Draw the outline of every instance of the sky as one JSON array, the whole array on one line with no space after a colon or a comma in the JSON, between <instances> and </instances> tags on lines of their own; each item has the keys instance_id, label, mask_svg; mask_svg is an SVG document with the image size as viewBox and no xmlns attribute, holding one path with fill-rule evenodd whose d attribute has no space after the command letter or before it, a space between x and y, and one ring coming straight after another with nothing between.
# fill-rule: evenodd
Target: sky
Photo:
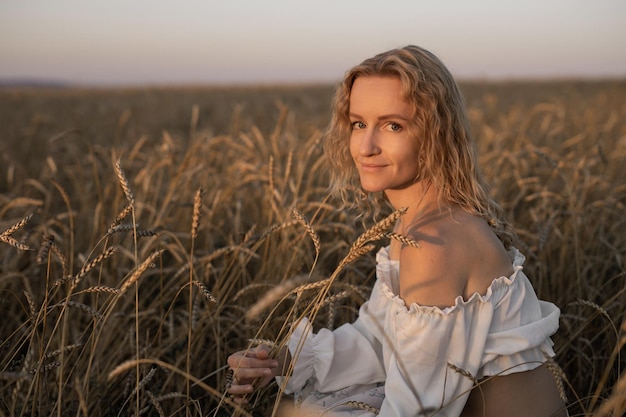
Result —
<instances>
[{"instance_id":1,"label":"sky","mask_svg":"<svg viewBox=\"0 0 626 417\"><path fill-rule=\"evenodd\" d=\"M422 46L440 57L457 79L626 78L626 0L312 0L118 0L96 1L74 0L1 0L0 5L0 79L53 81L96 86L127 85L309 83L337 81L348 68L379 52L409 44Z\"/></svg>"}]
</instances>

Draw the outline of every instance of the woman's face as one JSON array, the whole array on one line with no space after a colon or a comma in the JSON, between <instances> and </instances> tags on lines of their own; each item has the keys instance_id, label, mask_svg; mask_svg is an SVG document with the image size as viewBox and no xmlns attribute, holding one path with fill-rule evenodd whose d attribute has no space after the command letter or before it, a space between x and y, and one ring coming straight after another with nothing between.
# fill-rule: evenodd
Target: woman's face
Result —
<instances>
[{"instance_id":1,"label":"woman's face","mask_svg":"<svg viewBox=\"0 0 626 417\"><path fill-rule=\"evenodd\" d=\"M415 183L418 172L417 157L418 152L417 139L410 136L408 128L412 113L412 106L403 96L400 78L393 76L361 76L354 81L351 91L349 105L349 113L352 129L350 140L350 152L358 170L362 187L365 191L372 192L401 190Z\"/></svg>"}]
</instances>

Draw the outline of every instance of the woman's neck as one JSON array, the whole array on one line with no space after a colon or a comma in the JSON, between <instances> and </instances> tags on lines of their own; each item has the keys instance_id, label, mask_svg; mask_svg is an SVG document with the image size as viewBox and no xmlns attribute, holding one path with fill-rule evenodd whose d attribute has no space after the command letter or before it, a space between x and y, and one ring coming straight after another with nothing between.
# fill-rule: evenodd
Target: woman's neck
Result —
<instances>
[{"instance_id":1,"label":"woman's neck","mask_svg":"<svg viewBox=\"0 0 626 417\"><path fill-rule=\"evenodd\" d=\"M433 214L445 210L449 211L451 207L447 203L440 201L438 189L429 182L421 181L401 190L386 190L385 193L388 200L395 210L403 208L407 209L406 213L399 219L398 226L402 229L428 214Z\"/></svg>"}]
</instances>

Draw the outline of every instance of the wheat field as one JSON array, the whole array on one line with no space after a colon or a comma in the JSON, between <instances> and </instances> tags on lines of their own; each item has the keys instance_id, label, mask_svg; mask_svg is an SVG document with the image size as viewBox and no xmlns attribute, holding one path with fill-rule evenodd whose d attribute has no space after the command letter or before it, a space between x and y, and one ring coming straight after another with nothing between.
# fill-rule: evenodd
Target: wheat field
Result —
<instances>
[{"instance_id":1,"label":"wheat field","mask_svg":"<svg viewBox=\"0 0 626 417\"><path fill-rule=\"evenodd\" d=\"M224 393L229 376L225 366L228 354L262 341L278 347L285 342L291 322L304 315L314 318L315 326L335 327L354 318L374 282L374 250L384 243L386 221L374 227L376 219L367 219L365 226L327 194L328 176L321 150L321 132L328 118L332 86L299 86L94 89L0 89L0 416L271 416L281 389L273 384L256 395L246 409L235 406ZM557 365L552 368L568 401L570 416L619 416L626 412L626 360L621 354L626 343L626 182L626 81L462 83L484 173L521 238L518 247L527 256L526 271L541 298L554 302L562 310L561 328L554 338Z\"/></svg>"}]
</instances>

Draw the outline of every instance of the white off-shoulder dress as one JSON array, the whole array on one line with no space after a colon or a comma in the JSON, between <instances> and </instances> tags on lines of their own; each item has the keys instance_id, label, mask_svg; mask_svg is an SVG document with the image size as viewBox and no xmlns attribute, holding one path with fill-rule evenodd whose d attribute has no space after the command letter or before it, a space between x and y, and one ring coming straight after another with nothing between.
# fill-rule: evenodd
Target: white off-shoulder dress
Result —
<instances>
[{"instance_id":1,"label":"white off-shoulder dress","mask_svg":"<svg viewBox=\"0 0 626 417\"><path fill-rule=\"evenodd\" d=\"M502 375L534 369L554 355L550 336L557 331L560 311L554 304L539 300L530 282L522 270L524 256L514 248L510 252L514 270L511 276L495 278L485 294L475 294L467 300L459 296L452 307L442 308L413 304L407 307L399 295L399 262L389 258L387 246L377 252L377 278L370 297L360 308L358 320L331 331L325 328L313 335L310 323L304 318L295 328L288 346L295 363L293 374L285 383L286 393L293 393L306 409L325 410L329 415L372 416L376 413L350 402L366 404L380 410L378 415L385 417L438 416L452 417L460 415L475 381L487 376ZM279 385L286 381L278 378Z\"/></svg>"}]
</instances>

